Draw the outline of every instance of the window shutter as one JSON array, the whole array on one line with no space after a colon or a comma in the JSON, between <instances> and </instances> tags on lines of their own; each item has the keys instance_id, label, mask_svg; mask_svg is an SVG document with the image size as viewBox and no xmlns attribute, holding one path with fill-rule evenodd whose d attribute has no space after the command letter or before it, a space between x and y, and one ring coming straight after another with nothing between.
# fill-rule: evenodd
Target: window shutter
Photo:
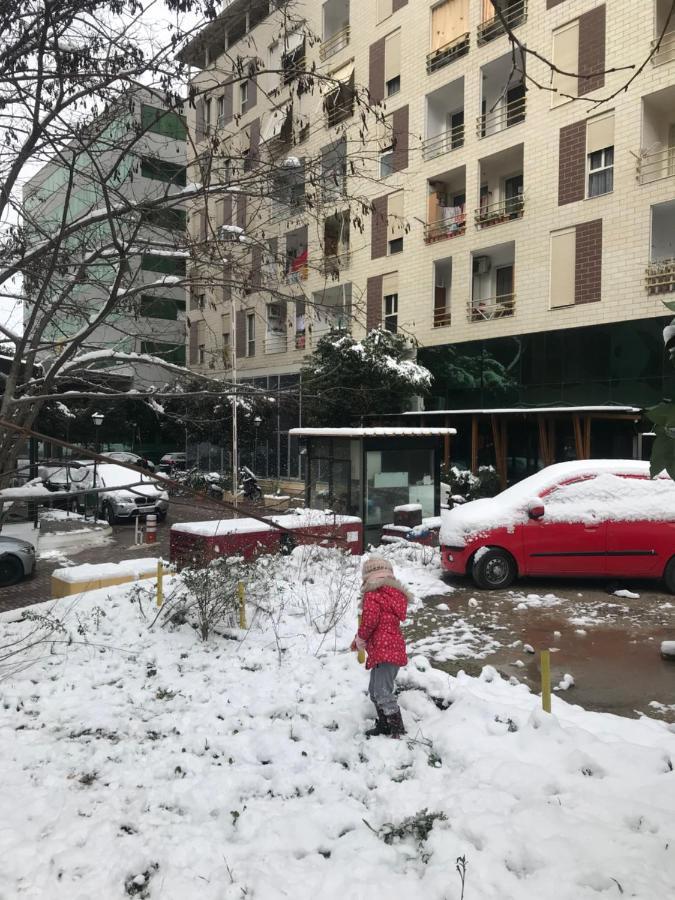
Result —
<instances>
[{"instance_id":1,"label":"window shutter","mask_svg":"<svg viewBox=\"0 0 675 900\"><path fill-rule=\"evenodd\" d=\"M566 72L577 73L579 68L579 21L576 20L558 29L553 34L553 63L559 68ZM556 106L566 102L569 96L574 97L578 96L578 79L576 75L563 75L553 71L552 80L552 85L555 90L568 96L561 96L555 93L552 94L552 106Z\"/></svg>"},{"instance_id":2,"label":"window shutter","mask_svg":"<svg viewBox=\"0 0 675 900\"><path fill-rule=\"evenodd\" d=\"M392 12L396 12L408 4L408 0L393 0L392 7Z\"/></svg>"},{"instance_id":3,"label":"window shutter","mask_svg":"<svg viewBox=\"0 0 675 900\"><path fill-rule=\"evenodd\" d=\"M606 7L602 5L593 8L579 17L578 24L578 71L580 76L578 80L578 95L582 96L604 86L605 78Z\"/></svg>"},{"instance_id":4,"label":"window shutter","mask_svg":"<svg viewBox=\"0 0 675 900\"><path fill-rule=\"evenodd\" d=\"M369 88L370 98L372 103L381 103L384 98L385 78L384 80L385 64L385 44L386 38L382 38L370 46L369 57Z\"/></svg>"},{"instance_id":5,"label":"window shutter","mask_svg":"<svg viewBox=\"0 0 675 900\"><path fill-rule=\"evenodd\" d=\"M205 136L205 106L203 100L198 100L195 105L196 113L196 139L198 142L203 140Z\"/></svg>"},{"instance_id":6,"label":"window shutter","mask_svg":"<svg viewBox=\"0 0 675 900\"><path fill-rule=\"evenodd\" d=\"M614 146L614 111L587 120L586 125L586 155L606 148Z\"/></svg>"},{"instance_id":7,"label":"window shutter","mask_svg":"<svg viewBox=\"0 0 675 900\"><path fill-rule=\"evenodd\" d=\"M409 124L408 105L397 110L393 114L393 131L394 139L393 164L393 171L396 172L402 171L408 167L409 131Z\"/></svg>"},{"instance_id":8,"label":"window shutter","mask_svg":"<svg viewBox=\"0 0 675 900\"><path fill-rule=\"evenodd\" d=\"M382 298L389 295L398 294L398 273L394 272L382 276Z\"/></svg>"},{"instance_id":9,"label":"window shutter","mask_svg":"<svg viewBox=\"0 0 675 900\"><path fill-rule=\"evenodd\" d=\"M485 23L495 17L495 10L491 1L492 0L482 0L482 6L481 23Z\"/></svg>"},{"instance_id":10,"label":"window shutter","mask_svg":"<svg viewBox=\"0 0 675 900\"><path fill-rule=\"evenodd\" d=\"M388 202L387 207L387 240L390 241L394 239L403 237L405 232L404 205L404 192L401 190L389 195L387 199Z\"/></svg>"},{"instance_id":11,"label":"window shutter","mask_svg":"<svg viewBox=\"0 0 675 900\"><path fill-rule=\"evenodd\" d=\"M385 84L396 77L400 76L401 66L401 29L385 37L384 72L384 80Z\"/></svg>"},{"instance_id":12,"label":"window shutter","mask_svg":"<svg viewBox=\"0 0 675 900\"><path fill-rule=\"evenodd\" d=\"M259 290L262 284L262 247L259 245L255 245L251 251L251 261L250 286L252 290Z\"/></svg>"},{"instance_id":13,"label":"window shutter","mask_svg":"<svg viewBox=\"0 0 675 900\"><path fill-rule=\"evenodd\" d=\"M377 22L378 24L391 15L393 11L393 0L377 0Z\"/></svg>"},{"instance_id":14,"label":"window shutter","mask_svg":"<svg viewBox=\"0 0 675 900\"><path fill-rule=\"evenodd\" d=\"M236 333L235 337L236 345L236 354L237 358L246 357L246 310L237 310L236 315Z\"/></svg>"},{"instance_id":15,"label":"window shutter","mask_svg":"<svg viewBox=\"0 0 675 900\"><path fill-rule=\"evenodd\" d=\"M551 257L550 270L550 302L551 308L574 305L575 299L575 287L576 265L575 257L576 249L576 229L572 227L561 231L552 233L550 252Z\"/></svg>"},{"instance_id":16,"label":"window shutter","mask_svg":"<svg viewBox=\"0 0 675 900\"><path fill-rule=\"evenodd\" d=\"M254 77L250 77L248 81L247 110L247 112L251 110L256 106L257 102L257 82Z\"/></svg>"},{"instance_id":17,"label":"window shutter","mask_svg":"<svg viewBox=\"0 0 675 900\"><path fill-rule=\"evenodd\" d=\"M382 299L383 295L382 290L383 276L380 275L371 277L367 279L366 303L366 327L368 331L379 326L382 321Z\"/></svg>"},{"instance_id":18,"label":"window shutter","mask_svg":"<svg viewBox=\"0 0 675 900\"><path fill-rule=\"evenodd\" d=\"M190 322L189 339L189 361L191 365L197 364L198 360L199 332L198 328L199 322Z\"/></svg>"},{"instance_id":19,"label":"window shutter","mask_svg":"<svg viewBox=\"0 0 675 900\"><path fill-rule=\"evenodd\" d=\"M388 199L387 195L373 199L371 230L371 259L376 259L387 255L387 229Z\"/></svg>"}]
</instances>

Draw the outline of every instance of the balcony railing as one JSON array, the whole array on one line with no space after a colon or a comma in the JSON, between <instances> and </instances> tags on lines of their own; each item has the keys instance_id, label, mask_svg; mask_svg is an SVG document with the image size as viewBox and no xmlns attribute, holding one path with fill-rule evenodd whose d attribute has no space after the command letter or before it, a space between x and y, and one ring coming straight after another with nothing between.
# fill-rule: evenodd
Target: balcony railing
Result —
<instances>
[{"instance_id":1,"label":"balcony railing","mask_svg":"<svg viewBox=\"0 0 675 900\"><path fill-rule=\"evenodd\" d=\"M521 218L523 215L525 199L522 194L512 198L503 199L488 205L482 205L474 211L475 224L479 228L483 228L490 227L511 220Z\"/></svg>"},{"instance_id":2,"label":"balcony railing","mask_svg":"<svg viewBox=\"0 0 675 900\"><path fill-rule=\"evenodd\" d=\"M651 60L653 65L661 65L675 60L675 30L671 30L665 33L658 50L652 55ZM652 43L652 49L656 44L656 39Z\"/></svg>"},{"instance_id":3,"label":"balcony railing","mask_svg":"<svg viewBox=\"0 0 675 900\"><path fill-rule=\"evenodd\" d=\"M430 243L459 236L465 233L466 221L466 214L464 211L450 215L432 223L425 224L424 229L424 237L425 243Z\"/></svg>"},{"instance_id":4,"label":"balcony railing","mask_svg":"<svg viewBox=\"0 0 675 900\"><path fill-rule=\"evenodd\" d=\"M426 68L429 75L441 68L453 62L457 59L465 55L469 52L469 33L467 32L456 39L427 54Z\"/></svg>"},{"instance_id":5,"label":"balcony railing","mask_svg":"<svg viewBox=\"0 0 675 900\"><path fill-rule=\"evenodd\" d=\"M451 325L451 314L449 310L445 308L434 309L433 324L433 328L446 327Z\"/></svg>"},{"instance_id":6,"label":"balcony railing","mask_svg":"<svg viewBox=\"0 0 675 900\"><path fill-rule=\"evenodd\" d=\"M269 332L265 338L264 346L265 354L285 353L287 349L287 336L285 332Z\"/></svg>"},{"instance_id":7,"label":"balcony railing","mask_svg":"<svg viewBox=\"0 0 675 900\"><path fill-rule=\"evenodd\" d=\"M489 298L469 301L467 305L468 320L471 322L484 321L506 317L514 315L515 311L515 294L505 294Z\"/></svg>"},{"instance_id":8,"label":"balcony railing","mask_svg":"<svg viewBox=\"0 0 675 900\"><path fill-rule=\"evenodd\" d=\"M648 294L654 294L675 293L675 259L667 259L650 263L647 268L645 282Z\"/></svg>"},{"instance_id":9,"label":"balcony railing","mask_svg":"<svg viewBox=\"0 0 675 900\"><path fill-rule=\"evenodd\" d=\"M477 32L477 42L479 46L484 44L506 33L505 29L499 17L496 15L491 18L479 24ZM524 22L527 17L527 7L526 0L519 0L501 11L505 21L510 28L516 27Z\"/></svg>"},{"instance_id":10,"label":"balcony railing","mask_svg":"<svg viewBox=\"0 0 675 900\"><path fill-rule=\"evenodd\" d=\"M526 98L523 97L506 104L502 104L495 109L478 116L476 125L477 137L483 138L500 132L524 121L526 114Z\"/></svg>"},{"instance_id":11,"label":"balcony railing","mask_svg":"<svg viewBox=\"0 0 675 900\"><path fill-rule=\"evenodd\" d=\"M338 277L340 272L350 266L351 260L351 255L349 249L338 254L330 255L324 257L321 263L321 271L324 276L329 277Z\"/></svg>"},{"instance_id":12,"label":"balcony railing","mask_svg":"<svg viewBox=\"0 0 675 900\"><path fill-rule=\"evenodd\" d=\"M670 147L641 155L637 160L637 180L643 185L671 176L675 176L675 147Z\"/></svg>"},{"instance_id":13,"label":"balcony railing","mask_svg":"<svg viewBox=\"0 0 675 900\"><path fill-rule=\"evenodd\" d=\"M460 148L464 145L464 125L459 125L440 134L429 138L425 140L422 146L425 161L431 160L452 150Z\"/></svg>"},{"instance_id":14,"label":"balcony railing","mask_svg":"<svg viewBox=\"0 0 675 900\"><path fill-rule=\"evenodd\" d=\"M319 53L321 61L325 61L334 55L348 45L350 40L350 26L347 25L322 43L319 49Z\"/></svg>"}]
</instances>

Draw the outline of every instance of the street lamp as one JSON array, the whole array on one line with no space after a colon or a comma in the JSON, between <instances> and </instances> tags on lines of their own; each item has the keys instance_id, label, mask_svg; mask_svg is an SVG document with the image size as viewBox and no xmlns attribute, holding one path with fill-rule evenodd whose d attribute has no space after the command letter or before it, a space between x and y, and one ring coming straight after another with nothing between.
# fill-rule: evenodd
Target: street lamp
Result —
<instances>
[{"instance_id":1,"label":"street lamp","mask_svg":"<svg viewBox=\"0 0 675 900\"><path fill-rule=\"evenodd\" d=\"M95 430L96 439L95 444L95 450L98 455L100 451L100 426L102 425L105 415L99 412L94 412L91 417ZM98 506L98 494L96 493L97 483L97 458L95 458L94 463L93 479L94 497L94 520L97 520Z\"/></svg>"},{"instance_id":2,"label":"street lamp","mask_svg":"<svg viewBox=\"0 0 675 900\"><path fill-rule=\"evenodd\" d=\"M255 427L254 438L254 468L257 468L257 454L258 432L259 427L263 421L260 416L256 415L253 421Z\"/></svg>"}]
</instances>

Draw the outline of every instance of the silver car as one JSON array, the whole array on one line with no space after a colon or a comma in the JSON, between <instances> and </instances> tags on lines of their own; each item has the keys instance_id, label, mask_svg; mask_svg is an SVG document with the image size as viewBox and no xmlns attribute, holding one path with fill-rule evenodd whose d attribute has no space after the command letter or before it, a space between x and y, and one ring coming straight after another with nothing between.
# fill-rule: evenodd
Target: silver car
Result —
<instances>
[{"instance_id":1,"label":"silver car","mask_svg":"<svg viewBox=\"0 0 675 900\"><path fill-rule=\"evenodd\" d=\"M169 503L168 495L159 482L154 479L144 476L118 465L110 464L98 464L96 468L97 507L101 514L111 525L120 520L129 520L135 517L155 513L160 521L166 517ZM94 468L89 468L80 489L91 489L94 485Z\"/></svg>"},{"instance_id":2,"label":"silver car","mask_svg":"<svg viewBox=\"0 0 675 900\"><path fill-rule=\"evenodd\" d=\"M32 574L35 568L36 553L35 548L30 542L20 539L0 534L0 586L7 586L16 584L24 578Z\"/></svg>"}]
</instances>

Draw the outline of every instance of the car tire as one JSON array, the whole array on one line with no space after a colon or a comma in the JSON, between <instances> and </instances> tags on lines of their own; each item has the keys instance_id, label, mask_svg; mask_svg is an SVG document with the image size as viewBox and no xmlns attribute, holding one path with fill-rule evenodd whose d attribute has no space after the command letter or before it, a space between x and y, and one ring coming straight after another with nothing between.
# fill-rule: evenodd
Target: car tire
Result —
<instances>
[{"instance_id":1,"label":"car tire","mask_svg":"<svg viewBox=\"0 0 675 900\"><path fill-rule=\"evenodd\" d=\"M8 554L0 557L0 586L8 586L15 585L23 579L24 575L24 570L21 561L15 556Z\"/></svg>"},{"instance_id":2,"label":"car tire","mask_svg":"<svg viewBox=\"0 0 675 900\"><path fill-rule=\"evenodd\" d=\"M104 503L102 509L102 513L104 517L110 526L116 525L117 519L113 506L109 503Z\"/></svg>"},{"instance_id":3,"label":"car tire","mask_svg":"<svg viewBox=\"0 0 675 900\"><path fill-rule=\"evenodd\" d=\"M286 533L281 535L280 542L280 553L283 555L290 555L297 545L295 538L291 535Z\"/></svg>"},{"instance_id":4,"label":"car tire","mask_svg":"<svg viewBox=\"0 0 675 900\"><path fill-rule=\"evenodd\" d=\"M167 511L156 511L157 521L161 523L165 521L167 515Z\"/></svg>"},{"instance_id":5,"label":"car tire","mask_svg":"<svg viewBox=\"0 0 675 900\"><path fill-rule=\"evenodd\" d=\"M675 557L672 557L667 564L664 571L663 579L667 590L670 594L675 594Z\"/></svg>"},{"instance_id":6,"label":"car tire","mask_svg":"<svg viewBox=\"0 0 675 900\"><path fill-rule=\"evenodd\" d=\"M472 562L471 575L476 586L484 590L497 590L504 589L510 586L516 578L517 572L516 564L513 558L507 551L497 548L488 548L483 552L478 551Z\"/></svg>"}]
</instances>

